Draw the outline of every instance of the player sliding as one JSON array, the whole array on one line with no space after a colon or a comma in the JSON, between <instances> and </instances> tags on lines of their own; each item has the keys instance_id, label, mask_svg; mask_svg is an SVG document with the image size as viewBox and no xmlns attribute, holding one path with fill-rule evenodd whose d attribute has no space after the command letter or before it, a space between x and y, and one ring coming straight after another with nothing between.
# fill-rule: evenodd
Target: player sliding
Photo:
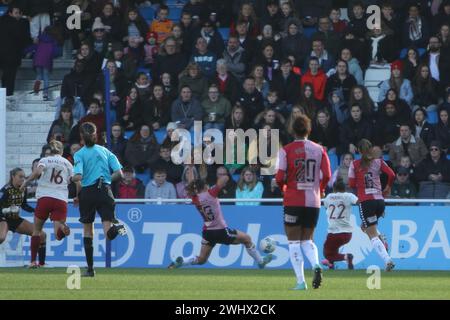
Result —
<instances>
[{"instance_id":1,"label":"player sliding","mask_svg":"<svg viewBox=\"0 0 450 320\"><path fill-rule=\"evenodd\" d=\"M39 178L36 196L38 200L35 212L33 234L31 238L31 261L30 268L38 268L40 265L36 262L36 258L40 240L40 235L46 220L50 217L54 225L55 236L57 240L62 240L70 234L70 229L66 224L67 212L68 190L68 185L73 174L73 166L69 161L62 157L64 147L61 142L52 140L49 144L51 155L40 160L36 168L22 185L21 190L25 190L28 183L33 180Z\"/></svg>"},{"instance_id":2,"label":"player sliding","mask_svg":"<svg viewBox=\"0 0 450 320\"><path fill-rule=\"evenodd\" d=\"M379 218L384 216L385 212L385 206L384 197L389 195L395 176L394 172L389 167L382 159L376 159L373 154L372 145L370 141L364 139L358 144L358 149L361 154L362 158L351 163L349 170L349 184L351 188L356 188L360 204L360 214L362 222L362 229L369 237L375 250L385 263L386 271L391 271L395 266L384 245L379 236L377 228ZM388 176L388 180L386 188L382 191L380 176L382 172Z\"/></svg>"},{"instance_id":3,"label":"player sliding","mask_svg":"<svg viewBox=\"0 0 450 320\"><path fill-rule=\"evenodd\" d=\"M324 205L327 210L328 226L328 233L327 238L324 244L324 255L326 259L322 261L322 264L327 266L331 269L334 269L334 263L340 261L346 261L349 269L353 269L353 256L351 253L343 254L339 254L339 248L351 241L353 229L350 220L352 213L352 205L357 203L358 199L354 194L345 192L346 186L342 179L338 179L333 186L334 193L329 194L324 200Z\"/></svg>"},{"instance_id":4,"label":"player sliding","mask_svg":"<svg viewBox=\"0 0 450 320\"><path fill-rule=\"evenodd\" d=\"M287 145L279 151L276 180L280 190L284 190L284 219L285 231L288 239L290 259L297 278L297 285L292 289L297 290L306 290L307 286L305 282L303 253L306 256L314 270L312 285L314 289L320 288L322 281L322 269L319 263L318 250L312 239L318 221L322 195L331 176L330 162L327 154L323 147L308 140L311 129L311 122L307 117L302 115L295 120L292 126L296 141Z\"/></svg>"},{"instance_id":5,"label":"player sliding","mask_svg":"<svg viewBox=\"0 0 450 320\"><path fill-rule=\"evenodd\" d=\"M260 269L264 268L272 259L273 255L269 254L262 258L257 249L250 236L247 234L238 230L228 228L226 221L224 219L218 197L220 190L225 186L228 181L228 176L223 176L219 178L215 186L209 189L205 182L199 179L195 180L192 167L188 167L188 173L187 175L189 183L186 189L189 196L204 220L202 245L199 256L192 256L187 258L179 257L169 265L169 269L178 268L182 266L197 265L202 265L206 263L213 249L216 244L233 245L244 244L248 253L257 263Z\"/></svg>"},{"instance_id":6,"label":"player sliding","mask_svg":"<svg viewBox=\"0 0 450 320\"><path fill-rule=\"evenodd\" d=\"M20 208L28 212L34 212L34 208L28 205L25 192L20 188L25 179L25 172L20 168L16 168L10 171L10 178L9 183L0 190L0 244L4 242L7 236L8 230L14 233L22 234L32 236L33 232L33 224L26 220L20 217ZM46 235L44 231L41 231L38 235L38 240L39 264L44 267L45 264L46 250Z\"/></svg>"}]
</instances>

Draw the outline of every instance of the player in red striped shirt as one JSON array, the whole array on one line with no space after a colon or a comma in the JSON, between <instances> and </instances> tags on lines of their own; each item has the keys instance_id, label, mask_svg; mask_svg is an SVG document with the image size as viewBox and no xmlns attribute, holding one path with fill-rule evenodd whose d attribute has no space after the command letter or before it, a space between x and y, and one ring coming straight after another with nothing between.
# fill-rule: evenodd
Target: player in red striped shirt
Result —
<instances>
[{"instance_id":1,"label":"player in red striped shirt","mask_svg":"<svg viewBox=\"0 0 450 320\"><path fill-rule=\"evenodd\" d=\"M330 162L327 154L323 147L307 139L311 131L311 122L307 117L302 115L295 120L292 127L296 140L280 149L278 159L276 181L280 189L284 191L284 225L289 244L290 259L297 278L297 284L294 290L307 290L303 268L304 261L303 256L304 254L314 269L313 288L319 288L322 281L322 269L319 263L318 250L312 239L318 220L321 202L321 197L331 176Z\"/></svg>"},{"instance_id":2,"label":"player in red striped shirt","mask_svg":"<svg viewBox=\"0 0 450 320\"><path fill-rule=\"evenodd\" d=\"M374 156L371 142L364 139L358 145L359 152L363 155L361 159L352 162L349 169L349 184L351 188L356 188L360 204L360 215L362 222L362 229L369 237L376 252L383 260L386 267L386 271L391 271L395 266L384 245L379 236L377 228L379 218L383 217L385 213L385 206L384 197L389 195L395 178L395 174L389 166L385 163L383 159L378 159ZM387 187L383 191L382 189L380 178L381 173L385 173L388 177Z\"/></svg>"}]
</instances>

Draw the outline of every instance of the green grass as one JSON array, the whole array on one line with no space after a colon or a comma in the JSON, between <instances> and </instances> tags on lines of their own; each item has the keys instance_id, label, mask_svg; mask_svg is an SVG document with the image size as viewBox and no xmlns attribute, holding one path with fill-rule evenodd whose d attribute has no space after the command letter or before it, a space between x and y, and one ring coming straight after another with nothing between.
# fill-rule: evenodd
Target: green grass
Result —
<instances>
[{"instance_id":1,"label":"green grass","mask_svg":"<svg viewBox=\"0 0 450 320\"><path fill-rule=\"evenodd\" d=\"M188 269L169 270L157 269L97 269L96 278L81 278L81 290L67 290L66 283L68 276L63 268L31 270L19 268L0 269L0 299L145 299L229 299L238 300L242 299L271 300L302 299L450 299L450 277L448 272L404 271L395 271L391 273L381 273L381 290L368 290L366 286L368 275L363 271L325 271L323 287L318 290L310 289L306 292L289 291L295 281L292 270L226 270ZM306 275L309 288L313 273L308 271Z\"/></svg>"}]
</instances>

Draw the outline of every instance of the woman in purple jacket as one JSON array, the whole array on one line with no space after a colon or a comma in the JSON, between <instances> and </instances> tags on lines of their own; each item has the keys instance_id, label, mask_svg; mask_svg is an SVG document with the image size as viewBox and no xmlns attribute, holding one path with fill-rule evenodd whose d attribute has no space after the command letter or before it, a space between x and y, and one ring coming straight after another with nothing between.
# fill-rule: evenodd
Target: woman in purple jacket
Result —
<instances>
[{"instance_id":1,"label":"woman in purple jacket","mask_svg":"<svg viewBox=\"0 0 450 320\"><path fill-rule=\"evenodd\" d=\"M40 85L42 80L44 81L43 96L44 101L48 101L49 75L53 65L53 60L55 56L57 49L57 42L51 34L51 27L47 27L41 35L39 36L35 55L33 61L33 65L36 71L36 79L33 89L36 95L40 90Z\"/></svg>"}]
</instances>

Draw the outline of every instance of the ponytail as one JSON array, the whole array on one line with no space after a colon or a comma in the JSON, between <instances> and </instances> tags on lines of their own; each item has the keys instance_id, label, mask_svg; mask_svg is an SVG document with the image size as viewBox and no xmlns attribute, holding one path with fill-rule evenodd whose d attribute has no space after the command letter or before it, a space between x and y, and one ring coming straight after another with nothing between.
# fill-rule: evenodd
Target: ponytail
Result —
<instances>
[{"instance_id":1,"label":"ponytail","mask_svg":"<svg viewBox=\"0 0 450 320\"><path fill-rule=\"evenodd\" d=\"M373 153L372 150L372 144L369 140L365 139L363 139L359 142L358 147L359 151L361 154L361 164L362 168L367 168L371 165L370 164L374 159Z\"/></svg>"},{"instance_id":2,"label":"ponytail","mask_svg":"<svg viewBox=\"0 0 450 320\"><path fill-rule=\"evenodd\" d=\"M80 134L82 139L87 147L92 147L96 144L97 140L97 129L94 123L88 122L84 123L80 126Z\"/></svg>"}]
</instances>

